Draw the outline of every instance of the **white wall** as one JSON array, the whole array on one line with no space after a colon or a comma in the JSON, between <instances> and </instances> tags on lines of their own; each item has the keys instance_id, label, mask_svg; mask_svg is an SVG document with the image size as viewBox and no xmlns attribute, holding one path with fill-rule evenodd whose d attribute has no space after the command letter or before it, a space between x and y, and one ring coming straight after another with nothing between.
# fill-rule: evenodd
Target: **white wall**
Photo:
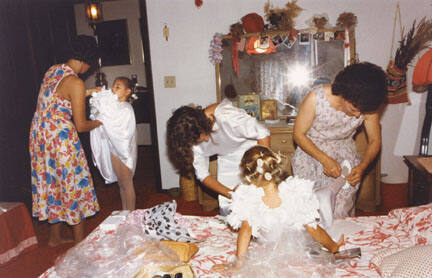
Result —
<instances>
[{"instance_id":1,"label":"white wall","mask_svg":"<svg viewBox=\"0 0 432 278\"><path fill-rule=\"evenodd\" d=\"M105 21L123 19L127 19L128 36L129 40L129 52L131 61L131 65L103 66L100 71L105 72L108 85L110 88L115 78L119 76L125 76L130 78L132 74L137 74L138 81L139 85L146 86L146 80L144 60L144 55L141 35L139 23L140 13L139 4L138 0L121 0L117 1L102 2L102 13ZM76 20L77 33L80 34L93 35L93 32L86 21L84 4L76 4L74 8ZM150 125L146 123L141 123L137 125L137 139L139 145L151 145ZM87 87L94 87L95 83L95 75L91 75L85 82Z\"/></svg>"},{"instance_id":2,"label":"white wall","mask_svg":"<svg viewBox=\"0 0 432 278\"><path fill-rule=\"evenodd\" d=\"M200 9L194 5L194 1L170 0L147 0L150 42L157 120L162 179L162 187L166 189L178 186L178 177L167 158L165 138L166 122L174 110L182 105L193 103L205 106L216 101L215 77L214 68L207 58L210 41L216 32L228 33L230 25L240 20L242 16L253 11L264 16L263 7L267 0L231 0L205 1ZM298 0L297 4L305 9L295 21L297 29L306 27L305 21L317 13L328 13L331 24L335 24L337 17L343 12L352 12L359 18L356 32L357 50L361 61L369 61L386 68L389 59L396 0ZM388 175L384 181L396 183L406 181L408 171L400 156L407 154L414 154L418 152L418 145L424 113L425 94L410 93L411 105L401 104L388 106L381 120L383 128L382 172ZM406 30L410 28L414 20L431 14L432 10L431 0L400 0L402 19L402 24ZM177 88L169 89L163 87L163 78L167 75L174 75L177 79ZM163 27L166 23L171 33L167 42L163 36ZM284 0L272 0L272 4L277 7L282 7L288 2ZM412 72L410 68L408 80L410 83Z\"/></svg>"}]
</instances>

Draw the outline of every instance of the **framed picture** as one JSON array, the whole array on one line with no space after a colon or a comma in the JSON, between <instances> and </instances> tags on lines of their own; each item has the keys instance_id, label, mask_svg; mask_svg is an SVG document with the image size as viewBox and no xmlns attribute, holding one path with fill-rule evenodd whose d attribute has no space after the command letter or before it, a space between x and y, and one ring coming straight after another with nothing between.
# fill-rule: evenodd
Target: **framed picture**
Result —
<instances>
[{"instance_id":1,"label":"framed picture","mask_svg":"<svg viewBox=\"0 0 432 278\"><path fill-rule=\"evenodd\" d=\"M100 50L101 58L101 66L110 66L131 64L129 51L129 47L127 25L127 19L122 19L120 20L104 21L96 24L96 33Z\"/></svg>"},{"instance_id":2,"label":"framed picture","mask_svg":"<svg viewBox=\"0 0 432 278\"><path fill-rule=\"evenodd\" d=\"M309 45L310 43L310 34L308 33L300 33L299 36L299 44L302 45Z\"/></svg>"},{"instance_id":3,"label":"framed picture","mask_svg":"<svg viewBox=\"0 0 432 278\"><path fill-rule=\"evenodd\" d=\"M277 119L277 101L272 99L267 99L265 100L261 100L261 120L273 120Z\"/></svg>"},{"instance_id":4,"label":"framed picture","mask_svg":"<svg viewBox=\"0 0 432 278\"><path fill-rule=\"evenodd\" d=\"M257 94L245 94L243 95L239 95L238 98L239 104L238 104L240 109L241 108L245 110L248 114L260 120L260 96Z\"/></svg>"}]
</instances>

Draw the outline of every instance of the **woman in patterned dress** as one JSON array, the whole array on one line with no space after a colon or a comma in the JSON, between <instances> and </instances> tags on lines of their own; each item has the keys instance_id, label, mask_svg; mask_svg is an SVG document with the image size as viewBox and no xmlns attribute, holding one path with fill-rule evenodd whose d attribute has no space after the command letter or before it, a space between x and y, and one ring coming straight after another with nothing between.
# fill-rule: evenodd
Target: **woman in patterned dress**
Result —
<instances>
[{"instance_id":1,"label":"woman in patterned dress","mask_svg":"<svg viewBox=\"0 0 432 278\"><path fill-rule=\"evenodd\" d=\"M84 152L77 132L89 131L101 125L100 121L90 121L86 119L85 110L85 97L92 93L93 89L86 90L83 80L79 78L78 74L86 73L98 60L97 45L94 37L82 35L76 37L64 51L65 63L51 66L45 74L40 88L36 110L31 124L29 144L31 163L32 215L42 221L47 220L50 224L50 232L49 247L72 241L61 237L61 222L65 222L72 226L75 244L84 239L84 219L95 214L99 209L92 179Z\"/></svg>"},{"instance_id":2,"label":"woman in patterned dress","mask_svg":"<svg viewBox=\"0 0 432 278\"><path fill-rule=\"evenodd\" d=\"M345 176L346 181L350 184L341 188L336 194L333 214L335 218L354 215L354 204L357 191L364 172L377 155L381 147L381 130L378 109L385 101L386 87L385 74L381 68L371 63L364 62L348 66L337 75L332 85L324 85L314 88L306 97L300 107L294 127L294 140L298 146L292 158L293 175L316 181L316 189L334 184L337 178L341 176L341 163L346 159L352 168L351 172ZM363 124L369 141L363 158L358 154L353 137L358 127Z\"/></svg>"}]
</instances>

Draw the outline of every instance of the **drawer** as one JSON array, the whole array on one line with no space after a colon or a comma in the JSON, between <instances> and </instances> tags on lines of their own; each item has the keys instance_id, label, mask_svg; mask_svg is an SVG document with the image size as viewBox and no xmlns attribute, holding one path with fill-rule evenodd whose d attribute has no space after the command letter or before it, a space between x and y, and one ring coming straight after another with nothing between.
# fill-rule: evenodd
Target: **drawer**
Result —
<instances>
[{"instance_id":1,"label":"drawer","mask_svg":"<svg viewBox=\"0 0 432 278\"><path fill-rule=\"evenodd\" d=\"M292 136L292 133L286 133L271 133L271 147L273 151L291 155L295 150L295 149Z\"/></svg>"}]
</instances>

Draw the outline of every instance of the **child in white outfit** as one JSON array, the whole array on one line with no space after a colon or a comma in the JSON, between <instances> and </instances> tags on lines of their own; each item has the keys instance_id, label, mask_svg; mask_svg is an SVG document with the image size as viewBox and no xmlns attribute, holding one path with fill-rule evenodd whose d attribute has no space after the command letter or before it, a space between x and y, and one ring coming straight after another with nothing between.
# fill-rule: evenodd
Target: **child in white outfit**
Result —
<instances>
[{"instance_id":1,"label":"child in white outfit","mask_svg":"<svg viewBox=\"0 0 432 278\"><path fill-rule=\"evenodd\" d=\"M123 210L134 210L136 199L133 181L137 158L136 127L135 115L132 106L129 102L132 92L132 82L129 78L123 77L117 77L114 82L112 90L105 90L93 95L90 101L91 109L91 113L90 117L100 121L104 124L90 132L90 138L94 163L98 168L106 183L118 182Z\"/></svg>"},{"instance_id":2,"label":"child in white outfit","mask_svg":"<svg viewBox=\"0 0 432 278\"><path fill-rule=\"evenodd\" d=\"M234 265L229 265L228 269L232 267L236 269L242 265L252 237L257 238L258 240L278 242L286 231L296 232L306 230L312 237L316 241L333 253L337 252L343 241L342 236L338 243L334 242L324 229L320 225L319 201L313 192L314 182L294 177L283 178L287 177L283 169L282 157L263 146L255 146L246 151L241 161L240 167L245 184L240 184L232 194L232 202L230 206L231 213L227 217L227 222L235 229L239 229L237 243L237 259ZM227 265L214 265L214 271L227 271Z\"/></svg>"}]
</instances>

